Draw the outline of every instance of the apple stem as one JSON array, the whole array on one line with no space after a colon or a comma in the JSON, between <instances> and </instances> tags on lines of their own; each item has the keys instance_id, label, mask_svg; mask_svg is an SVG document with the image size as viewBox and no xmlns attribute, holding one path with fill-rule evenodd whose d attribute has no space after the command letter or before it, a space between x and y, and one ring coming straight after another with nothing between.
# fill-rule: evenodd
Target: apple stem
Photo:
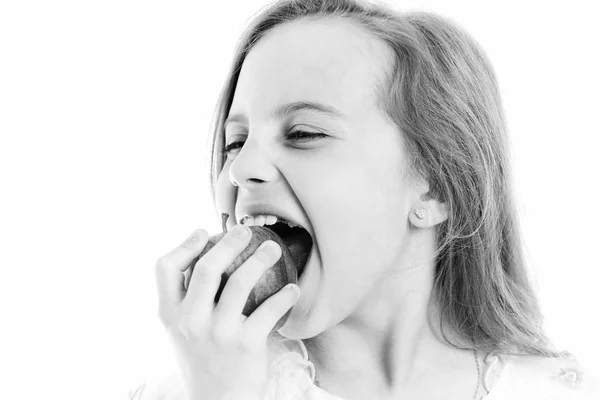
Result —
<instances>
[{"instance_id":1,"label":"apple stem","mask_svg":"<svg viewBox=\"0 0 600 400\"><path fill-rule=\"evenodd\" d=\"M224 233L226 233L228 232L226 223L229 217L229 214L225 213L222 213L222 229Z\"/></svg>"}]
</instances>

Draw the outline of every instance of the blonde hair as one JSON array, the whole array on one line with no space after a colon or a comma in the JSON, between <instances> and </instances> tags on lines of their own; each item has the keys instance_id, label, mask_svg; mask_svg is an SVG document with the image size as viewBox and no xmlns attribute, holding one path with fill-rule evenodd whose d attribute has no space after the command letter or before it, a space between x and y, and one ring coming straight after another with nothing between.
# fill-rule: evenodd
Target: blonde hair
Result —
<instances>
[{"instance_id":1,"label":"blonde hair","mask_svg":"<svg viewBox=\"0 0 600 400\"><path fill-rule=\"evenodd\" d=\"M518 221L511 192L505 122L495 75L484 53L469 35L445 19L430 13L400 13L384 5L348 0L283 0L272 3L257 15L240 40L229 77L220 96L213 121L211 163L211 189L214 200L216 180L223 166L224 122L228 115L243 62L254 45L272 29L282 24L306 18L337 18L354 22L388 45L394 55L383 80L375 85L380 104L403 135L413 173L427 180L430 186L428 195L447 204L449 219L439 226L434 287L441 313L440 328L446 323L472 348L487 352L555 356L568 353L555 351L543 331L540 307L524 264Z\"/></svg>"}]
</instances>

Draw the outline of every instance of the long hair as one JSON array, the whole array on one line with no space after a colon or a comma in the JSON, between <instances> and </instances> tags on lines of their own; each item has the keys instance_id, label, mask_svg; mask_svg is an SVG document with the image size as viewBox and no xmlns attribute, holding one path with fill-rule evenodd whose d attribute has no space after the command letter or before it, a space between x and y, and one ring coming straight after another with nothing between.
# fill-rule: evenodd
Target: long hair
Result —
<instances>
[{"instance_id":1,"label":"long hair","mask_svg":"<svg viewBox=\"0 0 600 400\"><path fill-rule=\"evenodd\" d=\"M239 41L230 74L224 86L215 111L211 136L211 189L214 200L216 182L224 162L224 139L223 124L228 115L243 62L254 45L274 28L285 23L308 18L335 18L353 22L387 44L393 54L382 82L376 82L377 101L396 125L407 147L411 172L427 181L430 188L428 195L446 204L449 218L439 226L434 281L435 298L440 308L440 324L445 341L455 347L476 349L487 352L549 356L560 356L543 332L540 307L524 262L519 226L512 194L505 123L495 75L484 53L471 37L449 21L434 14L421 12L401 13L383 5L350 0L280 0L269 5L256 16ZM443 325L451 327L466 347L450 342L443 332Z\"/></svg>"}]
</instances>

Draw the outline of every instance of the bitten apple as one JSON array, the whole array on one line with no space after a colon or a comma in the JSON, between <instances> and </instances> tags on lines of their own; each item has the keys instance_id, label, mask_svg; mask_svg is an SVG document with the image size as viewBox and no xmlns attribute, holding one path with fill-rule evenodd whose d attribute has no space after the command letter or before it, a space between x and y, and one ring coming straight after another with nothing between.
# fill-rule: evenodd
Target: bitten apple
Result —
<instances>
[{"instance_id":1,"label":"bitten apple","mask_svg":"<svg viewBox=\"0 0 600 400\"><path fill-rule=\"evenodd\" d=\"M294 261L287 246L281 237L271 230L262 226L249 226L252 236L249 244L225 271L222 275L220 284L215 297L215 304L219 301L222 292L229 278L256 250L261 244L267 240L272 240L279 244L282 251L282 255L272 268L267 269L260 279L256 284L250 294L243 309L242 314L248 317L251 313L259 307L267 298L276 293L289 283L297 284L298 280L297 269ZM225 233L211 236L202 252L192 263L190 268L192 274L196 263L203 256L217 243L224 237ZM277 330L284 325L291 312L291 308L278 322L272 330Z\"/></svg>"}]
</instances>

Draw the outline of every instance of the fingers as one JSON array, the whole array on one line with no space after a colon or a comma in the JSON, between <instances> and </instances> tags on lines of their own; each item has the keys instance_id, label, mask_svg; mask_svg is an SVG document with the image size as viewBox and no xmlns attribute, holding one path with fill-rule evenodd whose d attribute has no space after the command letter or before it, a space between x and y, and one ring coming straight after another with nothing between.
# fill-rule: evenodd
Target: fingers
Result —
<instances>
[{"instance_id":1,"label":"fingers","mask_svg":"<svg viewBox=\"0 0 600 400\"><path fill-rule=\"evenodd\" d=\"M238 224L232 231L228 233L211 249L199 259L194 268L194 272L190 278L189 286L184 301L183 299L184 306L193 308L210 306L212 308L222 273L233 263L236 258L249 244L251 237L251 232L249 228Z\"/></svg>"},{"instance_id":2,"label":"fingers","mask_svg":"<svg viewBox=\"0 0 600 400\"><path fill-rule=\"evenodd\" d=\"M181 302L185 295L183 272L189 267L193 260L202 250L205 246L208 240L208 233L204 230L200 229L193 232L181 245L162 257L158 259L155 267L156 281L158 292L159 302L164 305L173 305Z\"/></svg>"},{"instance_id":3,"label":"fingers","mask_svg":"<svg viewBox=\"0 0 600 400\"><path fill-rule=\"evenodd\" d=\"M202 352L223 351L233 348L259 348L265 344L265 340L281 318L286 314L299 298L299 288L295 285L289 285L264 301L247 319L241 315L250 293L265 272L281 258L282 250L277 243L269 240L262 244L229 278L220 297L219 303L215 306L214 299L223 273L233 264L250 242L252 233L248 227L237 225L213 246L213 238L207 247L209 239L207 232L203 230L197 230L178 247L158 260L156 266L156 273L160 304L159 314L163 323L179 344L187 346L196 346L195 350ZM184 272L190 270L191 263L195 263L186 291Z\"/></svg>"},{"instance_id":4,"label":"fingers","mask_svg":"<svg viewBox=\"0 0 600 400\"><path fill-rule=\"evenodd\" d=\"M268 336L270 332L279 320L298 300L300 296L300 290L298 286L294 284L288 284L278 292L264 301L246 320L243 324L247 343L250 345L259 345Z\"/></svg>"},{"instance_id":5,"label":"fingers","mask_svg":"<svg viewBox=\"0 0 600 400\"><path fill-rule=\"evenodd\" d=\"M267 269L272 267L282 255L282 251L279 245L272 240L268 240L263 243L245 263L231 275L226 284L215 310L215 317L218 324L229 325L239 323L239 316L242 312L250 293L256 284L264 274Z\"/></svg>"}]
</instances>

